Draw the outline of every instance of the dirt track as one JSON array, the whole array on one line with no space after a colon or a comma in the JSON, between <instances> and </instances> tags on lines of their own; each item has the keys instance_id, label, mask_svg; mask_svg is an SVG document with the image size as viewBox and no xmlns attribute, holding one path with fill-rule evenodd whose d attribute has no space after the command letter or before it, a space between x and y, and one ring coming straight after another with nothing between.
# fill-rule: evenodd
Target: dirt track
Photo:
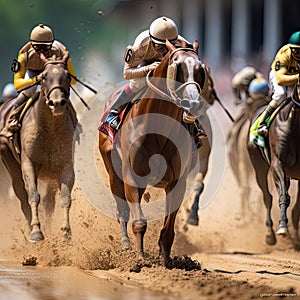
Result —
<instances>
[{"instance_id":1,"label":"dirt track","mask_svg":"<svg viewBox=\"0 0 300 300\"><path fill-rule=\"evenodd\" d=\"M95 148L98 113L93 111L82 116L83 132L81 139L81 146L77 146L76 155L77 184L74 190L71 212L71 224L73 232L72 243L64 244L59 237L60 215L59 205L57 205L55 220L50 227L45 228L46 241L39 244L28 244L24 238L25 232L19 230L24 227L23 217L16 209L16 200L12 198L6 207L6 213L2 213L1 225L2 254L12 256L19 260L32 255L37 257L40 265L47 266L76 266L91 274L123 285L158 290L162 299L172 296L177 299L259 299L265 297L269 299L276 299L280 296L300 298L300 265L299 252L295 251L289 239L280 239L275 247L267 247L264 243L264 209L258 194L254 188L252 205L257 213L250 215L251 222L244 224L238 215L238 189L226 161L222 181L213 201L200 210L200 223L198 227L185 226L188 205L186 202L177 219L176 226L176 236L172 254L177 258L176 268L170 269L163 267L157 257L158 251L157 242L162 220L149 221L145 240L146 262L137 268L135 261L134 239L129 228L133 250L126 252L120 251L120 232L117 222L93 207L87 199L86 190L95 195L105 207L111 199L104 170L100 167L99 178L91 178L90 173L93 168L101 166L102 162ZM100 177L102 181L101 189L97 190L94 184ZM277 225L276 201L274 202L274 220ZM99 113L103 102L93 104ZM224 115L222 111L216 108L216 114ZM230 123L225 119L223 124L228 127ZM90 159L92 155L90 149L94 149L94 157ZM1 204L3 208L5 200Z\"/></svg>"}]
</instances>

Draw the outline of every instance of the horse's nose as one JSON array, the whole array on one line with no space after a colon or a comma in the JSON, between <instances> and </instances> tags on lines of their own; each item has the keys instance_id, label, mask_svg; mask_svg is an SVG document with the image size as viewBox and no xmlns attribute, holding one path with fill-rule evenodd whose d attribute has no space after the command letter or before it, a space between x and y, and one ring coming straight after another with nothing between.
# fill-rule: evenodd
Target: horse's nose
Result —
<instances>
[{"instance_id":1,"label":"horse's nose","mask_svg":"<svg viewBox=\"0 0 300 300\"><path fill-rule=\"evenodd\" d=\"M48 102L49 107L53 108L57 108L65 106L67 102L66 99L64 99L58 100L60 101L50 99Z\"/></svg>"}]
</instances>

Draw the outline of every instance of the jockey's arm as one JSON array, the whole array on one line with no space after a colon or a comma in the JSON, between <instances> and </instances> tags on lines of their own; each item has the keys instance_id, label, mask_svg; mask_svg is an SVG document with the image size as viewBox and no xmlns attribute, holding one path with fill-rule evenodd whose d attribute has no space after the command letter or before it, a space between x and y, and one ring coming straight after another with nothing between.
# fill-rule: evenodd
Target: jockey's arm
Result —
<instances>
[{"instance_id":1,"label":"jockey's arm","mask_svg":"<svg viewBox=\"0 0 300 300\"><path fill-rule=\"evenodd\" d=\"M140 67L133 67L127 63L126 62L124 66L123 73L124 79L129 80L131 79L138 78L146 77L147 73L148 73L149 69L148 65Z\"/></svg>"},{"instance_id":2,"label":"jockey's arm","mask_svg":"<svg viewBox=\"0 0 300 300\"><path fill-rule=\"evenodd\" d=\"M288 74L288 69L285 67L281 67L280 69L275 71L276 79L278 85L285 86L290 86L296 84L297 80L299 76L299 74Z\"/></svg>"},{"instance_id":3,"label":"jockey's arm","mask_svg":"<svg viewBox=\"0 0 300 300\"><path fill-rule=\"evenodd\" d=\"M26 70L26 58L24 54L22 53L21 52L18 56L19 68L15 74L14 75L14 85L16 90L18 91L37 82L37 81L36 77L30 78L25 78Z\"/></svg>"}]
</instances>

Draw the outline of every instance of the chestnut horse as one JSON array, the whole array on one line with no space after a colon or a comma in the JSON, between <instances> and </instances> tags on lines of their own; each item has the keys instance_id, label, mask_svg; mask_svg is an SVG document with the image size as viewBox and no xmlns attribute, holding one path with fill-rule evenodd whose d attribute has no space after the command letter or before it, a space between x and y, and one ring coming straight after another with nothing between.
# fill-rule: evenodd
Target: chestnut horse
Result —
<instances>
[{"instance_id":1,"label":"chestnut horse","mask_svg":"<svg viewBox=\"0 0 300 300\"><path fill-rule=\"evenodd\" d=\"M69 238L71 233L69 221L69 212L71 204L71 194L75 177L73 167L73 140L75 129L74 116L76 120L76 114L69 100L70 90L70 77L67 68L68 53L61 59L52 58L48 60L44 57L44 69L42 73L41 90L32 97L34 101L32 105L24 114L19 132L14 135L15 142L4 136L0 136L0 152L1 158L10 175L14 191L21 203L21 208L31 230L29 240L35 242L45 239L41 229L38 211L40 200L40 195L38 191L38 180L46 182L49 187L45 205L46 213L50 216L54 210L54 202L56 191L59 195L64 215L64 221L61 228L65 238ZM8 101L0 106L0 131L8 121L10 112L13 108L14 101ZM16 149L15 144L19 144L19 154Z\"/></svg>"},{"instance_id":2,"label":"chestnut horse","mask_svg":"<svg viewBox=\"0 0 300 300\"><path fill-rule=\"evenodd\" d=\"M298 182L298 190L297 199L292 211L292 222L294 230L294 240L296 244L300 245L299 230L300 204L300 196L299 192L300 184L300 145L297 144L300 140L300 76L293 90L292 95L287 103L277 114L271 124L269 130L269 136L267 145L269 149L270 165L268 162L261 149L252 142L248 142L248 149L251 160L255 170L257 182L263 193L263 198L267 213L266 216L266 224L268 231L266 238L266 243L273 246L277 242L273 227L273 222L271 216L272 200L272 196L269 190L267 176L270 169L276 187L279 199L280 217L278 229L276 235L288 236L288 225L287 210L290 204L290 197L288 192L290 185L290 180L295 178ZM300 70L299 64L297 69Z\"/></svg>"},{"instance_id":3,"label":"chestnut horse","mask_svg":"<svg viewBox=\"0 0 300 300\"><path fill-rule=\"evenodd\" d=\"M148 87L138 102L131 109L125 117L123 124L113 143L105 133L99 131L99 148L109 176L111 190L117 204L118 218L121 224L123 248L130 247L126 226L131 212L132 228L136 239L137 257L144 258L144 249L143 240L147 225L147 221L142 211L141 200L147 186L152 186L164 189L166 197L163 225L158 242L161 256L167 261L169 259L175 234L174 229L175 218L186 193L188 177L193 170L197 174L200 169L199 160L200 155L187 127L187 124L192 125L196 118L201 115L203 104L202 93L206 78L206 70L197 55L198 43L194 43L193 48L175 48L171 43L167 42L168 52L159 65L153 72L152 77L147 76L147 83ZM206 136L201 143L208 143L204 147L210 150L208 138Z\"/></svg>"}]
</instances>

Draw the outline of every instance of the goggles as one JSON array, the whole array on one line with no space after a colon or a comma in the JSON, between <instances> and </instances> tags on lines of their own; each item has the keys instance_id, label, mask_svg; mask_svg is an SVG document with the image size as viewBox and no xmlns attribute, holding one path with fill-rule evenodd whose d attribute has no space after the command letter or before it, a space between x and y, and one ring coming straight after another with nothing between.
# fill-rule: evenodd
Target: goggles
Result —
<instances>
[{"instance_id":1,"label":"goggles","mask_svg":"<svg viewBox=\"0 0 300 300\"><path fill-rule=\"evenodd\" d=\"M154 49L158 52L163 52L168 51L167 47L163 44L158 44L153 42Z\"/></svg>"},{"instance_id":2,"label":"goggles","mask_svg":"<svg viewBox=\"0 0 300 300\"><path fill-rule=\"evenodd\" d=\"M297 47L298 48L291 47L292 54L297 55L299 55L300 53L300 46L299 48Z\"/></svg>"},{"instance_id":3,"label":"goggles","mask_svg":"<svg viewBox=\"0 0 300 300\"><path fill-rule=\"evenodd\" d=\"M46 52L50 50L52 46L52 44L38 44L32 43L32 47L33 47L35 51L40 52Z\"/></svg>"}]
</instances>

